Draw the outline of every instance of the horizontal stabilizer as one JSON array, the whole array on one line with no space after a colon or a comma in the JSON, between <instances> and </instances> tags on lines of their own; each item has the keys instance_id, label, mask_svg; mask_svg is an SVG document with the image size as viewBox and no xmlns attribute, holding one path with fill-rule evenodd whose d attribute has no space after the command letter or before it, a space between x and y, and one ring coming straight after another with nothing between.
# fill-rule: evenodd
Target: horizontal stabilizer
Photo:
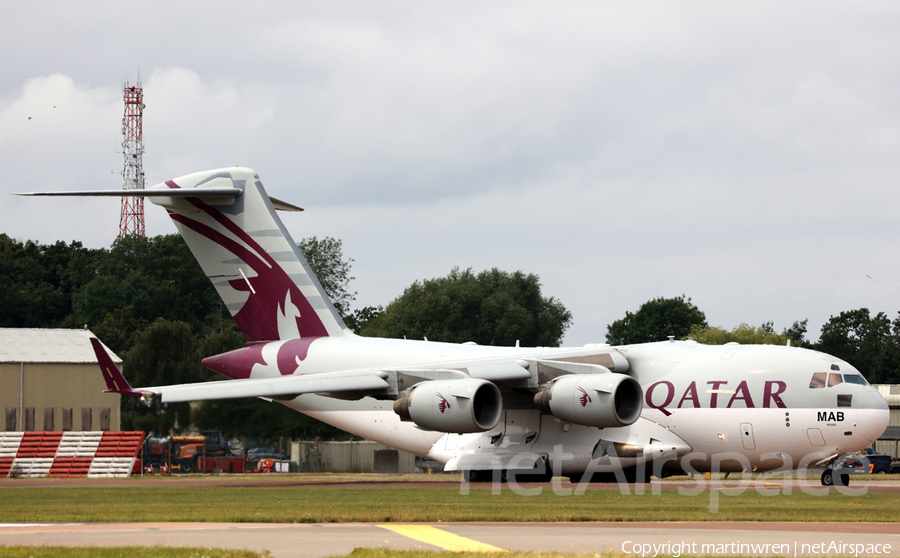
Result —
<instances>
[{"instance_id":1,"label":"horizontal stabilizer","mask_svg":"<svg viewBox=\"0 0 900 558\"><path fill-rule=\"evenodd\" d=\"M14 195L27 196L88 196L131 197L193 197L197 198L210 197L235 197L242 194L243 190L239 188L194 188L190 189L145 189L111 190L67 191L18 193Z\"/></svg>"},{"instance_id":2,"label":"horizontal stabilizer","mask_svg":"<svg viewBox=\"0 0 900 558\"><path fill-rule=\"evenodd\" d=\"M304 211L304 209L283 201L270 196L269 199L275 209L281 211L296 212L300 212Z\"/></svg>"}]
</instances>

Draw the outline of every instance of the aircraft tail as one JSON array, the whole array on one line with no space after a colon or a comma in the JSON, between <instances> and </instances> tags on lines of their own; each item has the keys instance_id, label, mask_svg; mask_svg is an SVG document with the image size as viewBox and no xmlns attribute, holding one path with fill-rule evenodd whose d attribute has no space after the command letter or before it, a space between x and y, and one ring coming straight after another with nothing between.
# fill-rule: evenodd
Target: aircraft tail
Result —
<instances>
[{"instance_id":1,"label":"aircraft tail","mask_svg":"<svg viewBox=\"0 0 900 558\"><path fill-rule=\"evenodd\" d=\"M191 174L145 189L152 202L166 208L201 267L216 289L248 341L266 341L337 336L349 331L274 210L302 211L302 209L269 197L263 187L256 172L247 168L235 167Z\"/></svg>"}]
</instances>

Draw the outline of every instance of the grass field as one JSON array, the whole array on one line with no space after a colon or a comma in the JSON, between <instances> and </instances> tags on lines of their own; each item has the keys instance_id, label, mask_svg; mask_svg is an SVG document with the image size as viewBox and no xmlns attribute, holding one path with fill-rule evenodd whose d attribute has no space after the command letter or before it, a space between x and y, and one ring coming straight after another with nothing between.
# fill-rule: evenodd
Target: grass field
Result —
<instances>
[{"instance_id":1,"label":"grass field","mask_svg":"<svg viewBox=\"0 0 900 558\"><path fill-rule=\"evenodd\" d=\"M4 547L0 546L0 558L57 558L61 557L70 558L135 558L268 558L269 554L243 550L232 550L201 548L145 547L132 546L126 547L71 547L49 546L18 546Z\"/></svg>"},{"instance_id":2,"label":"grass field","mask_svg":"<svg viewBox=\"0 0 900 558\"><path fill-rule=\"evenodd\" d=\"M560 496L547 489L537 496L522 496L504 488L498 496L489 489L471 489L468 495L461 495L458 488L343 488L334 490L305 487L184 487L174 480L169 487L144 487L140 481L126 487L15 487L13 482L0 484L0 515L4 522L181 522L187 521L320 523L353 522L576 521L781 521L900 522L900 507L896 506L896 494L847 495L836 493L813 495L795 491L790 494L765 495L752 490L736 495L706 492L692 496L666 490L658 494L624 495L617 490L590 490L579 496Z\"/></svg>"}]
</instances>

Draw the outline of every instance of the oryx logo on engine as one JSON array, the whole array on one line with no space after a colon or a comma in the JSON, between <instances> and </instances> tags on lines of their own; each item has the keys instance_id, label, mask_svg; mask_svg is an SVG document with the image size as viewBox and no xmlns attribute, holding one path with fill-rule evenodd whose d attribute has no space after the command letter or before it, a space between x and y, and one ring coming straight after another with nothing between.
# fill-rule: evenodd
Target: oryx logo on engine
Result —
<instances>
[{"instance_id":1,"label":"oryx logo on engine","mask_svg":"<svg viewBox=\"0 0 900 558\"><path fill-rule=\"evenodd\" d=\"M592 402L592 398L590 396L583 387L578 387L578 389L582 394L579 399L581 406L584 407L588 404Z\"/></svg>"},{"instance_id":2,"label":"oryx logo on engine","mask_svg":"<svg viewBox=\"0 0 900 558\"><path fill-rule=\"evenodd\" d=\"M438 408L442 414L448 409L451 408L449 401L442 395L439 393L435 393L440 400L438 404Z\"/></svg>"}]
</instances>

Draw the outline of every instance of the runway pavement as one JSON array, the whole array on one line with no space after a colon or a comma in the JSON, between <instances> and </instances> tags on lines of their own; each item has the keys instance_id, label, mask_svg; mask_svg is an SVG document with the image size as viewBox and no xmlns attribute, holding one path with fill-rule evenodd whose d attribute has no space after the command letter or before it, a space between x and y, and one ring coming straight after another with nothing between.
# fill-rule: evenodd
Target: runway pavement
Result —
<instances>
[{"instance_id":1,"label":"runway pavement","mask_svg":"<svg viewBox=\"0 0 900 558\"><path fill-rule=\"evenodd\" d=\"M0 545L118 546L141 545L212 547L236 549L269 550L275 558L314 558L346 555L356 547L384 547L393 549L460 550L521 550L599 553L612 550L646 558L657 554L821 556L900 556L900 526L890 524L829 523L825 524L769 523L468 523L415 525L337 524L318 525L292 524L164 523L115 524L0 525Z\"/></svg>"}]
</instances>

